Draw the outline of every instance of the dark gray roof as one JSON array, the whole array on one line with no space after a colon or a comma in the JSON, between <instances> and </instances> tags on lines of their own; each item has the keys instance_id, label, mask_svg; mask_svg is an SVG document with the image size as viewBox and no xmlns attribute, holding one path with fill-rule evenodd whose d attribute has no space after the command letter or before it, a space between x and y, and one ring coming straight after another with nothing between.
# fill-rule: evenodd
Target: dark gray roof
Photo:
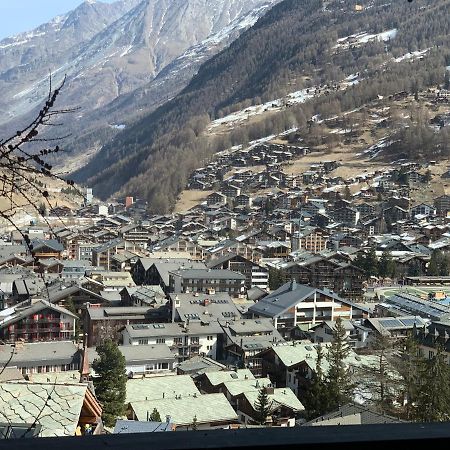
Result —
<instances>
[{"instance_id":1,"label":"dark gray roof","mask_svg":"<svg viewBox=\"0 0 450 450\"><path fill-rule=\"evenodd\" d=\"M128 420L117 420L114 429L113 433L116 434L142 433L161 432L166 432L173 431L173 424L169 422L138 421Z\"/></svg>"},{"instance_id":2,"label":"dark gray roof","mask_svg":"<svg viewBox=\"0 0 450 450\"><path fill-rule=\"evenodd\" d=\"M229 270L225 269L212 270L210 269L184 269L171 272L172 273L180 276L185 279L222 279L226 280L230 279L239 280L245 280L246 278L243 274Z\"/></svg>"},{"instance_id":3,"label":"dark gray roof","mask_svg":"<svg viewBox=\"0 0 450 450\"><path fill-rule=\"evenodd\" d=\"M313 287L305 285L299 285L294 281L286 283L266 297L263 298L249 308L249 311L265 317L276 317L284 312L298 303L307 299L317 292L319 294L325 295L338 301L364 311L368 312L368 310L349 301L341 298L330 290L313 288Z\"/></svg>"},{"instance_id":4,"label":"dark gray roof","mask_svg":"<svg viewBox=\"0 0 450 450\"><path fill-rule=\"evenodd\" d=\"M268 317L275 317L282 313L297 303L311 296L317 290L309 286L301 285L297 285L296 283L288 282L267 296L260 300L249 308L249 311Z\"/></svg>"},{"instance_id":5,"label":"dark gray roof","mask_svg":"<svg viewBox=\"0 0 450 450\"><path fill-rule=\"evenodd\" d=\"M121 238L118 238L111 240L95 248L95 252L98 254L113 248L121 245L125 243L125 242L126 241Z\"/></svg>"},{"instance_id":6,"label":"dark gray roof","mask_svg":"<svg viewBox=\"0 0 450 450\"><path fill-rule=\"evenodd\" d=\"M14 352L14 356L9 364L10 367L29 367L37 365L46 365L45 362L58 362L66 364L70 364L77 356L78 352L78 347L71 341L55 341L51 342L25 343L23 345L14 347L10 345L0 345L0 368L5 365L11 356L11 353Z\"/></svg>"},{"instance_id":7,"label":"dark gray roof","mask_svg":"<svg viewBox=\"0 0 450 450\"><path fill-rule=\"evenodd\" d=\"M172 260L172 259L168 262L165 260L158 260L154 263L155 267L164 283L169 286L169 272L176 271L184 268L187 269L196 270L202 269L203 271L206 267L204 263L187 260L182 260L183 262L180 263L181 260Z\"/></svg>"},{"instance_id":8,"label":"dark gray roof","mask_svg":"<svg viewBox=\"0 0 450 450\"><path fill-rule=\"evenodd\" d=\"M427 318L439 320L439 319L450 316L450 307L431 301L426 300L407 293L396 293L383 301L396 307L405 312Z\"/></svg>"},{"instance_id":9,"label":"dark gray roof","mask_svg":"<svg viewBox=\"0 0 450 450\"><path fill-rule=\"evenodd\" d=\"M61 252L64 250L64 246L56 240L52 239L48 240L35 239L37 240L32 240L31 243L33 246L33 251L37 251L44 247L48 247L57 252Z\"/></svg>"},{"instance_id":10,"label":"dark gray roof","mask_svg":"<svg viewBox=\"0 0 450 450\"><path fill-rule=\"evenodd\" d=\"M121 345L118 347L122 354L124 355L126 363L141 363L153 361L168 360L175 361L175 356L166 344L155 344L151 345ZM91 364L98 356L97 351L93 348L88 349L88 359Z\"/></svg>"},{"instance_id":11,"label":"dark gray roof","mask_svg":"<svg viewBox=\"0 0 450 450\"><path fill-rule=\"evenodd\" d=\"M132 339L161 336L162 337L193 335L205 335L222 334L222 329L217 322L203 323L193 322L188 324L187 333L183 327L183 323L164 323L138 324L126 325L125 329L129 334Z\"/></svg>"}]
</instances>

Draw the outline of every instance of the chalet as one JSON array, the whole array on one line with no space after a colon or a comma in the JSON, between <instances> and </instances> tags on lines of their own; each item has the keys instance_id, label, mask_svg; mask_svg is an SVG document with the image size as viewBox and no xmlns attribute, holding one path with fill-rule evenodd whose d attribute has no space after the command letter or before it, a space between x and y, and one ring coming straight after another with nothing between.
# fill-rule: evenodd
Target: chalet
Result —
<instances>
[{"instance_id":1,"label":"chalet","mask_svg":"<svg viewBox=\"0 0 450 450\"><path fill-rule=\"evenodd\" d=\"M200 179L195 179L191 181L190 181L188 185L188 188L192 190L205 190L209 188L210 186L207 182L199 180Z\"/></svg>"},{"instance_id":2,"label":"chalet","mask_svg":"<svg viewBox=\"0 0 450 450\"><path fill-rule=\"evenodd\" d=\"M367 326L364 326L354 321L343 320L342 325L345 331L344 339L345 339L350 348L364 348L368 346L369 337L372 335L372 329ZM313 335L313 341L316 343L333 343L336 326L336 321L325 321L311 328ZM365 319L367 321L372 319Z\"/></svg>"},{"instance_id":3,"label":"chalet","mask_svg":"<svg viewBox=\"0 0 450 450\"><path fill-rule=\"evenodd\" d=\"M101 229L101 230L92 234L93 240L98 244L103 244L116 239L118 238L118 233L119 232L108 229Z\"/></svg>"},{"instance_id":4,"label":"chalet","mask_svg":"<svg viewBox=\"0 0 450 450\"><path fill-rule=\"evenodd\" d=\"M122 306L148 306L154 307L158 304L163 304L167 303L164 291L162 289L159 285L154 286L142 286L126 287L120 291L121 301Z\"/></svg>"},{"instance_id":5,"label":"chalet","mask_svg":"<svg viewBox=\"0 0 450 450\"><path fill-rule=\"evenodd\" d=\"M113 228L118 228L123 225L123 221L117 220L111 217L104 217L102 218L96 222L96 226L98 227L105 228L105 227L115 229Z\"/></svg>"},{"instance_id":6,"label":"chalet","mask_svg":"<svg viewBox=\"0 0 450 450\"><path fill-rule=\"evenodd\" d=\"M241 318L241 313L228 294L224 293L216 293L212 295L206 294L171 294L170 299L172 307L172 322L181 322L190 321L188 323L206 321L237 320Z\"/></svg>"},{"instance_id":7,"label":"chalet","mask_svg":"<svg viewBox=\"0 0 450 450\"><path fill-rule=\"evenodd\" d=\"M440 217L447 217L447 214L450 210L450 195L443 195L439 197L437 197L434 201L434 207L436 208L437 214Z\"/></svg>"},{"instance_id":8,"label":"chalet","mask_svg":"<svg viewBox=\"0 0 450 450\"><path fill-rule=\"evenodd\" d=\"M425 203L422 203L415 206L410 209L411 215L413 218L417 216L421 215L425 216L436 215L436 210L437 209L432 206Z\"/></svg>"},{"instance_id":9,"label":"chalet","mask_svg":"<svg viewBox=\"0 0 450 450\"><path fill-rule=\"evenodd\" d=\"M119 230L119 236L124 240L132 243L144 249L146 248L149 240L150 235L150 231L145 227L141 225L137 224L128 224L123 226Z\"/></svg>"},{"instance_id":10,"label":"chalet","mask_svg":"<svg viewBox=\"0 0 450 450\"><path fill-rule=\"evenodd\" d=\"M61 258L64 248L58 241L54 240L32 240L31 244L33 251L34 256L40 259L44 259L53 258L57 259Z\"/></svg>"},{"instance_id":11,"label":"chalet","mask_svg":"<svg viewBox=\"0 0 450 450\"><path fill-rule=\"evenodd\" d=\"M221 190L221 193L227 197L228 198L234 199L241 194L241 189L238 187L234 185L230 184L225 184Z\"/></svg>"},{"instance_id":12,"label":"chalet","mask_svg":"<svg viewBox=\"0 0 450 450\"><path fill-rule=\"evenodd\" d=\"M194 292L212 294L216 292L225 292L234 297L242 297L245 292L245 285L246 275L229 270L223 269L210 270L212 269L188 269L183 269L169 272L169 292L178 293L185 293Z\"/></svg>"},{"instance_id":13,"label":"chalet","mask_svg":"<svg viewBox=\"0 0 450 450\"><path fill-rule=\"evenodd\" d=\"M88 347L96 346L106 335L116 341L120 341L122 330L129 324L141 324L167 322L170 317L170 312L167 306L159 304L153 306L133 307L105 307L93 304L88 304L87 308L83 311L84 329L88 334ZM131 343L127 341L123 342L127 345Z\"/></svg>"},{"instance_id":14,"label":"chalet","mask_svg":"<svg viewBox=\"0 0 450 450\"><path fill-rule=\"evenodd\" d=\"M192 260L200 261L204 259L206 253L204 247L190 238L186 238L182 236L173 236L173 237L160 241L157 245L153 246L153 251L176 252L188 252L191 256Z\"/></svg>"},{"instance_id":15,"label":"chalet","mask_svg":"<svg viewBox=\"0 0 450 450\"><path fill-rule=\"evenodd\" d=\"M105 243L92 249L92 265L96 267L101 267L107 270L111 270L112 259L113 255L120 253L126 250L134 252L140 249L138 245L132 242L126 241L120 238L118 238L111 241Z\"/></svg>"},{"instance_id":16,"label":"chalet","mask_svg":"<svg viewBox=\"0 0 450 450\"><path fill-rule=\"evenodd\" d=\"M5 314L0 322L0 337L4 342L13 343L20 340L24 342L53 341L69 340L75 335L75 323L78 318L76 315L64 308L53 304L45 300L31 300L27 304L20 308L11 308L9 315Z\"/></svg>"},{"instance_id":17,"label":"chalet","mask_svg":"<svg viewBox=\"0 0 450 450\"><path fill-rule=\"evenodd\" d=\"M246 319L240 320L225 320L221 322L224 335L224 342L223 346L224 352L223 356L226 361L232 364L250 369L256 375L260 369L260 360L256 355L262 351L270 347L277 342L284 342L284 339L274 326L270 318Z\"/></svg>"},{"instance_id":18,"label":"chalet","mask_svg":"<svg viewBox=\"0 0 450 450\"><path fill-rule=\"evenodd\" d=\"M329 235L330 234L317 227L305 227L298 231L294 232L291 237L291 251L304 250L314 253L318 253L326 249Z\"/></svg>"},{"instance_id":19,"label":"chalet","mask_svg":"<svg viewBox=\"0 0 450 450\"><path fill-rule=\"evenodd\" d=\"M140 345L145 346L157 344L167 344L176 355L179 363L193 356L206 356L215 359L220 351L219 347L219 338L222 334L222 330L220 326L217 322L193 322L188 321L176 323L152 323L128 324L123 327L122 336L123 343L126 345Z\"/></svg>"},{"instance_id":20,"label":"chalet","mask_svg":"<svg viewBox=\"0 0 450 450\"><path fill-rule=\"evenodd\" d=\"M181 258L140 258L132 269L133 280L139 285L160 285L165 292L169 290L169 272L185 268L188 269L205 269L206 265L201 262L192 261L191 259Z\"/></svg>"},{"instance_id":21,"label":"chalet","mask_svg":"<svg viewBox=\"0 0 450 450\"><path fill-rule=\"evenodd\" d=\"M251 207L252 205L252 201L253 201L251 196L246 194L241 194L234 197L234 206L236 207L240 206L245 207Z\"/></svg>"},{"instance_id":22,"label":"chalet","mask_svg":"<svg viewBox=\"0 0 450 450\"><path fill-rule=\"evenodd\" d=\"M265 289L267 288L269 275L267 269L242 256L230 252L218 258L211 259L207 264L207 269L226 269L243 274L246 278L245 285L247 290L252 287L255 286Z\"/></svg>"},{"instance_id":23,"label":"chalet","mask_svg":"<svg viewBox=\"0 0 450 450\"><path fill-rule=\"evenodd\" d=\"M337 316L343 319L355 319L368 317L369 313L368 310L340 297L327 289L319 289L303 285L299 285L293 281L282 286L250 307L248 312L255 317L267 317L272 319L276 328L284 336L289 336L292 330L298 326L303 327L307 329L319 322L326 320L336 320Z\"/></svg>"},{"instance_id":24,"label":"chalet","mask_svg":"<svg viewBox=\"0 0 450 450\"><path fill-rule=\"evenodd\" d=\"M208 206L216 205L219 204L223 205L226 204L227 198L224 194L218 192L214 192L206 197L206 202Z\"/></svg>"},{"instance_id":25,"label":"chalet","mask_svg":"<svg viewBox=\"0 0 450 450\"><path fill-rule=\"evenodd\" d=\"M332 213L332 216L335 221L339 223L342 223L349 226L353 226L357 225L360 217L360 212L356 208L350 207L343 207L335 209Z\"/></svg>"},{"instance_id":26,"label":"chalet","mask_svg":"<svg viewBox=\"0 0 450 450\"><path fill-rule=\"evenodd\" d=\"M433 321L431 323L420 326L418 324L414 331L414 337L418 344L419 348L419 355L427 359L433 359L437 353L439 345L443 349L444 353L449 364L450 364L450 343L449 339L450 333L450 322L447 317L445 320Z\"/></svg>"}]
</instances>

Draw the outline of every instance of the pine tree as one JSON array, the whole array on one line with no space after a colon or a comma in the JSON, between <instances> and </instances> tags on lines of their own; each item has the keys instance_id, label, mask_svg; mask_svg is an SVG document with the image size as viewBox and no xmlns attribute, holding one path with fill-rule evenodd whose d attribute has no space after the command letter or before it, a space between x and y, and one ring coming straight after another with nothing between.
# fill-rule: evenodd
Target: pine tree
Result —
<instances>
[{"instance_id":1,"label":"pine tree","mask_svg":"<svg viewBox=\"0 0 450 450\"><path fill-rule=\"evenodd\" d=\"M404 343L401 353L401 357L396 367L402 378L404 403L404 415L406 420L412 420L415 414L415 404L417 397L417 393L419 389L420 375L420 369L423 359L419 355L417 342L414 337L414 332L407 337Z\"/></svg>"},{"instance_id":2,"label":"pine tree","mask_svg":"<svg viewBox=\"0 0 450 450\"><path fill-rule=\"evenodd\" d=\"M348 185L346 185L344 189L343 195L345 200L350 200L352 199L352 195L350 189Z\"/></svg>"},{"instance_id":3,"label":"pine tree","mask_svg":"<svg viewBox=\"0 0 450 450\"><path fill-rule=\"evenodd\" d=\"M381 278L391 277L395 276L396 272L396 266L394 261L392 257L392 253L388 250L384 250L379 261L378 266L378 272Z\"/></svg>"},{"instance_id":4,"label":"pine tree","mask_svg":"<svg viewBox=\"0 0 450 450\"><path fill-rule=\"evenodd\" d=\"M440 252L435 250L434 252L433 250L427 269L427 275L432 276L437 276L439 273L439 266Z\"/></svg>"},{"instance_id":5,"label":"pine tree","mask_svg":"<svg viewBox=\"0 0 450 450\"><path fill-rule=\"evenodd\" d=\"M371 248L367 254L365 263L366 267L366 271L369 276L377 276L379 272L379 263L377 258L376 253L375 247L371 247Z\"/></svg>"},{"instance_id":6,"label":"pine tree","mask_svg":"<svg viewBox=\"0 0 450 450\"><path fill-rule=\"evenodd\" d=\"M420 383L417 395L416 406L416 419L421 422L433 422L448 421L450 418L450 369L447 363L447 358L441 345L437 345L437 354L429 360L424 360L420 372Z\"/></svg>"},{"instance_id":7,"label":"pine tree","mask_svg":"<svg viewBox=\"0 0 450 450\"><path fill-rule=\"evenodd\" d=\"M269 289L274 290L278 289L282 284L283 286L283 277L281 271L275 268L269 268Z\"/></svg>"},{"instance_id":8,"label":"pine tree","mask_svg":"<svg viewBox=\"0 0 450 450\"><path fill-rule=\"evenodd\" d=\"M389 370L388 356L393 347L393 343L389 336L383 335L379 335L374 344L374 353L378 358L378 363L376 367L372 368L366 368L367 374L369 379L374 379L374 383L371 387L371 399L379 408L384 413L392 414L396 412L393 405L398 384L398 379L394 379Z\"/></svg>"},{"instance_id":9,"label":"pine tree","mask_svg":"<svg viewBox=\"0 0 450 450\"><path fill-rule=\"evenodd\" d=\"M257 414L257 420L259 424L264 425L270 413L271 407L271 402L267 393L266 387L262 387L259 392L258 397L255 403L254 408Z\"/></svg>"},{"instance_id":10,"label":"pine tree","mask_svg":"<svg viewBox=\"0 0 450 450\"><path fill-rule=\"evenodd\" d=\"M326 404L329 411L336 409L348 402L352 400L354 386L352 382L350 373L345 360L350 355L350 349L345 338L346 332L342 322L341 318L337 318L333 333L333 341L327 352L326 359L329 365L329 368L326 379L326 387L327 395Z\"/></svg>"},{"instance_id":11,"label":"pine tree","mask_svg":"<svg viewBox=\"0 0 450 450\"><path fill-rule=\"evenodd\" d=\"M126 384L127 378L125 370L125 358L119 349L117 344L108 338L100 345L96 349L99 357L95 359L92 366L98 376L94 381L96 394L103 407L103 420L105 425L109 427L114 426L116 419L124 414L124 404L126 396Z\"/></svg>"},{"instance_id":12,"label":"pine tree","mask_svg":"<svg viewBox=\"0 0 450 450\"><path fill-rule=\"evenodd\" d=\"M311 383L306 391L303 401L308 418L311 419L322 415L328 410L327 401L327 394L326 390L327 388L323 371L322 365L324 357L324 352L322 346L318 344L317 349L317 355L315 371L311 380Z\"/></svg>"},{"instance_id":13,"label":"pine tree","mask_svg":"<svg viewBox=\"0 0 450 450\"><path fill-rule=\"evenodd\" d=\"M154 408L149 418L151 420L149 421L157 422L162 422L160 414L156 408Z\"/></svg>"}]
</instances>

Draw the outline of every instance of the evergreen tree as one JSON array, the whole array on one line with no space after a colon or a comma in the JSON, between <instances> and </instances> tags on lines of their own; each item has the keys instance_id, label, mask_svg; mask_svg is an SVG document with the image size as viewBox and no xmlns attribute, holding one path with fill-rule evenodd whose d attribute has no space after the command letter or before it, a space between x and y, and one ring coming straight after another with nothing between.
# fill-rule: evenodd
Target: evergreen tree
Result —
<instances>
[{"instance_id":1,"label":"evergreen tree","mask_svg":"<svg viewBox=\"0 0 450 450\"><path fill-rule=\"evenodd\" d=\"M403 390L404 415L406 420L412 420L415 414L414 407L419 387L420 375L420 366L422 362L422 359L419 355L417 342L414 337L413 333L406 338L401 353L401 357L397 365L397 369L402 378Z\"/></svg>"},{"instance_id":2,"label":"evergreen tree","mask_svg":"<svg viewBox=\"0 0 450 450\"><path fill-rule=\"evenodd\" d=\"M356 257L354 261L353 260L353 265L365 271L366 271L366 258L365 256L362 252L358 252Z\"/></svg>"},{"instance_id":3,"label":"evergreen tree","mask_svg":"<svg viewBox=\"0 0 450 450\"><path fill-rule=\"evenodd\" d=\"M430 261L427 268L427 275L432 276L439 276L442 266L442 253L438 250L434 250L432 253Z\"/></svg>"},{"instance_id":4,"label":"evergreen tree","mask_svg":"<svg viewBox=\"0 0 450 450\"><path fill-rule=\"evenodd\" d=\"M392 253L390 251L386 250L385 249L382 254L378 264L378 272L380 276L380 277L384 278L389 277L394 277L396 274L396 265L392 257Z\"/></svg>"},{"instance_id":5,"label":"evergreen tree","mask_svg":"<svg viewBox=\"0 0 450 450\"><path fill-rule=\"evenodd\" d=\"M264 425L270 413L271 407L271 402L267 393L266 387L262 387L259 392L258 397L255 403L254 407L257 414L257 420L259 424Z\"/></svg>"},{"instance_id":6,"label":"evergreen tree","mask_svg":"<svg viewBox=\"0 0 450 450\"><path fill-rule=\"evenodd\" d=\"M346 332L343 324L341 318L337 318L333 333L333 341L328 350L326 357L329 367L326 380L327 401L326 399L327 409L330 411L337 409L346 403L352 400L354 386L351 379L351 375L345 360L350 355L350 348L345 338Z\"/></svg>"},{"instance_id":7,"label":"evergreen tree","mask_svg":"<svg viewBox=\"0 0 450 450\"><path fill-rule=\"evenodd\" d=\"M366 268L366 271L369 276L377 276L379 272L379 263L377 258L376 253L375 247L371 247L369 251L366 256L365 264Z\"/></svg>"},{"instance_id":8,"label":"evergreen tree","mask_svg":"<svg viewBox=\"0 0 450 450\"><path fill-rule=\"evenodd\" d=\"M417 394L416 405L416 419L421 422L433 422L448 421L450 418L450 369L447 363L447 358L441 345L437 346L437 354L429 360L423 360L420 371L420 382Z\"/></svg>"},{"instance_id":9,"label":"evergreen tree","mask_svg":"<svg viewBox=\"0 0 450 450\"><path fill-rule=\"evenodd\" d=\"M392 414L395 413L393 403L395 399L396 388L398 387L398 380L393 378L389 370L388 356L393 348L393 342L387 335L379 335L374 344L374 353L378 359L378 365L374 368L368 368L371 372L368 377L374 376L375 383L372 387L372 400L379 408L384 413Z\"/></svg>"},{"instance_id":10,"label":"evergreen tree","mask_svg":"<svg viewBox=\"0 0 450 450\"><path fill-rule=\"evenodd\" d=\"M116 419L124 414L124 404L126 396L126 384L127 378L125 370L125 358L119 349L117 344L110 339L106 339L103 343L96 348L99 357L95 359L92 366L98 376L94 381L96 394L103 407L103 420L105 425L109 427L114 426Z\"/></svg>"},{"instance_id":11,"label":"evergreen tree","mask_svg":"<svg viewBox=\"0 0 450 450\"><path fill-rule=\"evenodd\" d=\"M327 412L328 408L327 403L327 388L323 371L322 366L324 355L323 349L321 345L317 345L317 357L315 370L310 384L306 391L303 401L308 418L311 419L322 415Z\"/></svg>"},{"instance_id":12,"label":"evergreen tree","mask_svg":"<svg viewBox=\"0 0 450 450\"><path fill-rule=\"evenodd\" d=\"M346 185L344 189L343 195L345 200L350 200L352 199L352 195L350 189L348 185Z\"/></svg>"},{"instance_id":13,"label":"evergreen tree","mask_svg":"<svg viewBox=\"0 0 450 450\"><path fill-rule=\"evenodd\" d=\"M279 287L283 285L284 281L281 270L280 270L273 268L269 268L269 289L274 290L278 289Z\"/></svg>"},{"instance_id":14,"label":"evergreen tree","mask_svg":"<svg viewBox=\"0 0 450 450\"><path fill-rule=\"evenodd\" d=\"M151 420L149 421L157 422L162 422L160 414L156 408L154 408L149 418Z\"/></svg>"}]
</instances>

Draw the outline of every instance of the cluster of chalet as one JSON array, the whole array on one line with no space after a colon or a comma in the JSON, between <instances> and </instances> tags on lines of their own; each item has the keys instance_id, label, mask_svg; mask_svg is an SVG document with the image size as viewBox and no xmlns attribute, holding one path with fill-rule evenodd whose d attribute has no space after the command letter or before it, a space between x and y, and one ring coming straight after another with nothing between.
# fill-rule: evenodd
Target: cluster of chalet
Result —
<instances>
[{"instance_id":1,"label":"cluster of chalet","mask_svg":"<svg viewBox=\"0 0 450 450\"><path fill-rule=\"evenodd\" d=\"M148 216L145 203L128 198L123 205L88 204L75 212L62 208L50 212L71 217L71 226L49 228L33 224L4 234L0 243L0 359L5 368L0 374L0 401L9 407L8 423L33 423L27 432L37 436L81 435L88 425L89 432L102 433L101 408L93 390L95 348L107 338L116 341L125 358L127 378L126 415L116 422L115 433L246 427L258 424L257 397L264 386L271 402L266 426L297 426L304 421L303 397L315 371L318 344L326 351L332 340L337 318L342 320L351 351L346 363L359 384L362 368L367 376L377 364L371 351L381 335L401 340L410 333L416 337L423 357L432 358L441 342L450 358L450 308L447 296L418 295L417 286L450 284L448 275L426 276L432 253L439 249L444 255L450 251L450 196L442 195L427 203L414 203L410 197L411 188L426 184L430 174L414 163L345 180L331 176L340 163L326 160L299 176L285 176L278 164L308 152L297 146L256 144L249 149L224 154L191 176L190 188L213 191L187 212ZM397 278L390 281L393 291L367 303L368 294L375 282L355 261L372 248L378 257L388 250L396 265ZM55 389L62 400L40 419L32 416L34 409L27 408L28 396L43 398ZM363 416L375 421L395 421L362 406L347 406L335 414ZM320 424L334 423L336 415L320 417ZM342 188L355 182L362 188L344 193ZM151 422L150 415L156 408L163 422ZM38 402L37 411L49 407ZM32 244L33 257L24 235ZM265 188L265 195L254 193ZM258 173L260 164L267 170Z\"/></svg>"}]
</instances>

